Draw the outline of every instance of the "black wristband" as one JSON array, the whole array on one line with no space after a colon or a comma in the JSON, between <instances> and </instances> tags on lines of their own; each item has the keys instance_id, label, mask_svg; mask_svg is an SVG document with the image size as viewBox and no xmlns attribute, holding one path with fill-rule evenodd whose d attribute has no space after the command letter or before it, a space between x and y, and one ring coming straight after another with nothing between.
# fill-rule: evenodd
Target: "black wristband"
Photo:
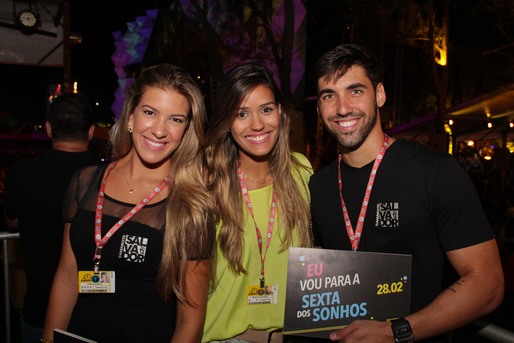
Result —
<instances>
[{"instance_id":1,"label":"black wristband","mask_svg":"<svg viewBox=\"0 0 514 343\"><path fill-rule=\"evenodd\" d=\"M404 318L399 318L391 321L391 326L394 338L395 338L395 342L402 343L414 343L414 337L411 326L408 321Z\"/></svg>"}]
</instances>

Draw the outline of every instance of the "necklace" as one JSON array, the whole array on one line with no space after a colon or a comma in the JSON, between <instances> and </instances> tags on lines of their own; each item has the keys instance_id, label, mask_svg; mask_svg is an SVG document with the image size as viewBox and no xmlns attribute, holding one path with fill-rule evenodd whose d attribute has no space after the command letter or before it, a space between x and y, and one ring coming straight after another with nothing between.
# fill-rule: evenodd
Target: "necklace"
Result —
<instances>
[{"instance_id":1,"label":"necklace","mask_svg":"<svg viewBox=\"0 0 514 343\"><path fill-rule=\"evenodd\" d=\"M128 184L129 190L129 194L131 195L135 193L138 190L134 188L129 184L128 177L126 171L123 172L125 179L127 186ZM142 189L148 189L149 185L148 182L145 187Z\"/></svg>"},{"instance_id":2,"label":"necklace","mask_svg":"<svg viewBox=\"0 0 514 343\"><path fill-rule=\"evenodd\" d=\"M129 194L132 195L135 191L136 190L132 187L131 186L128 181L128 177L126 173L126 171L123 172L125 179L125 180L129 188Z\"/></svg>"},{"instance_id":3,"label":"necklace","mask_svg":"<svg viewBox=\"0 0 514 343\"><path fill-rule=\"evenodd\" d=\"M259 185L265 185L267 183L271 176L268 172L268 175L267 173L263 180L258 180L250 176L243 172L244 173L242 173L246 180L247 179L248 179L254 182Z\"/></svg>"}]
</instances>

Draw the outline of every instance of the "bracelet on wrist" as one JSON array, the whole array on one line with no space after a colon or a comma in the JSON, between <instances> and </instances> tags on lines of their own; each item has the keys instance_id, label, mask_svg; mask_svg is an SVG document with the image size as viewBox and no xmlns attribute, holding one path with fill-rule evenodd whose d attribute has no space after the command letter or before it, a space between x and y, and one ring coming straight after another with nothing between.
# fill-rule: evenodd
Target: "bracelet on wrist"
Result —
<instances>
[{"instance_id":1,"label":"bracelet on wrist","mask_svg":"<svg viewBox=\"0 0 514 343\"><path fill-rule=\"evenodd\" d=\"M40 343L53 343L53 340L49 339L51 340L42 338L40 339Z\"/></svg>"}]
</instances>

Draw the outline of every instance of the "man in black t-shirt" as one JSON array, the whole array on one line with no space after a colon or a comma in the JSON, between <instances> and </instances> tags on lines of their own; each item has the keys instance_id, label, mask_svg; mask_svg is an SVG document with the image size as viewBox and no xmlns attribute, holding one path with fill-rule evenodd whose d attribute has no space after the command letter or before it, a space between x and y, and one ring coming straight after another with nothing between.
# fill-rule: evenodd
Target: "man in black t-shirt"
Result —
<instances>
[{"instance_id":1,"label":"man in black t-shirt","mask_svg":"<svg viewBox=\"0 0 514 343\"><path fill-rule=\"evenodd\" d=\"M64 226L62 211L64 194L71 178L77 170L88 165L97 164L98 160L94 154L88 151L88 145L93 136L94 131L92 106L84 96L77 94L64 94L53 100L49 107L46 125L47 133L52 142L52 148L37 157L18 161L8 170L5 187L5 220L7 228L11 230L19 230L21 240L23 263L26 275L27 287L24 299L21 319L23 343L40 341L51 286L60 256Z\"/></svg>"},{"instance_id":2,"label":"man in black t-shirt","mask_svg":"<svg viewBox=\"0 0 514 343\"><path fill-rule=\"evenodd\" d=\"M318 245L324 248L332 249L407 254L412 255L411 314L390 322L374 320L356 320L346 327L332 333L330 339L342 342L385 342L442 341L436 336L459 327L494 310L502 300L504 287L503 274L496 242L469 177L452 156L433 151L419 144L395 139L384 134L380 121L379 108L385 104L386 96L375 58L365 49L356 45L348 44L339 46L324 54L317 62L314 75L318 88L317 110L326 128L338 142L338 160L314 173L310 183L313 232ZM442 287L443 268L446 257L460 277L447 290Z\"/></svg>"}]
</instances>

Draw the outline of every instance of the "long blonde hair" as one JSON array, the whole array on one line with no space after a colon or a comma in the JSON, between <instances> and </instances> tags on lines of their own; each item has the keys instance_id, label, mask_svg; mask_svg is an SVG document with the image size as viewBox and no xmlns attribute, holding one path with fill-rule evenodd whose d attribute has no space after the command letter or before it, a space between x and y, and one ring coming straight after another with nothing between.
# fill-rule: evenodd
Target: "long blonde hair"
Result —
<instances>
[{"instance_id":1,"label":"long blonde hair","mask_svg":"<svg viewBox=\"0 0 514 343\"><path fill-rule=\"evenodd\" d=\"M220 82L214 104L214 112L207 125L206 144L204 151L204 161L209 177L209 188L213 193L218 212L218 220L222 220L222 226L218 235L218 243L223 254L228 261L231 269L235 273L245 273L242 263L244 242L243 243L244 211L240 186L237 174L238 148L229 131L237 112L242 102L257 86L262 85L267 87L273 92L276 104L282 104L282 109L278 139L269 157L269 171L273 178L273 188L277 195L281 218L285 228L282 237L282 250L286 249L292 245L295 232L299 238L301 246L310 246L310 215L308 201L302 197L300 190L293 177L293 169L306 168L290 153L289 140L289 132L290 126L285 107L281 100L281 95L269 69L256 63L244 63L238 65L228 72Z\"/></svg>"},{"instance_id":2,"label":"long blonde hair","mask_svg":"<svg viewBox=\"0 0 514 343\"><path fill-rule=\"evenodd\" d=\"M160 268L158 274L158 288L162 298L168 301L175 295L179 301L189 303L185 282L186 266L188 260L195 259L207 259L212 257L214 236L213 205L212 197L207 190L201 161L197 156L204 139L204 127L206 120L206 110L201 92L197 84L185 70L170 64L166 63L144 69L141 73L128 93L119 119L113 127L111 135L113 159L117 159L126 155L132 147L132 139L127 129L129 117L135 110L144 92L150 87L157 87L164 90L173 90L184 96L188 101L191 107L188 127L185 132L182 141L171 157L171 177L166 216L166 227Z\"/></svg>"}]
</instances>

